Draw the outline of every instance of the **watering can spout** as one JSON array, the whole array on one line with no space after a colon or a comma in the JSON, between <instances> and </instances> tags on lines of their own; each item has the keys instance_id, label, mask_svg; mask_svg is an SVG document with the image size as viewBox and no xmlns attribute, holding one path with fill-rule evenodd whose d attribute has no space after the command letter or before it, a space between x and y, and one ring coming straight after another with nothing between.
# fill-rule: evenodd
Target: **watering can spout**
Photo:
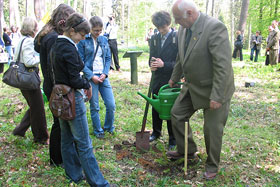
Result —
<instances>
[{"instance_id":1,"label":"watering can spout","mask_svg":"<svg viewBox=\"0 0 280 187\"><path fill-rule=\"evenodd\" d=\"M136 92L145 99L148 103L152 105L154 109L158 112L160 111L160 103L159 99L152 99L143 94L139 92Z\"/></svg>"}]
</instances>

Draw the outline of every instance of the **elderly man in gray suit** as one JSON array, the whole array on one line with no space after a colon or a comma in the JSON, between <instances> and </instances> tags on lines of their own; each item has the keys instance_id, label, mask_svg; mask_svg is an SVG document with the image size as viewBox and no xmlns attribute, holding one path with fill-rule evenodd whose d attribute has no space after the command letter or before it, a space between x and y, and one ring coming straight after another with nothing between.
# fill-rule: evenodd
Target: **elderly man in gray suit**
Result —
<instances>
[{"instance_id":1,"label":"elderly man in gray suit","mask_svg":"<svg viewBox=\"0 0 280 187\"><path fill-rule=\"evenodd\" d=\"M251 52L250 56L250 60L253 61L254 55L254 51L255 53L255 57L254 62L257 62L258 61L258 57L261 47L262 40L262 36L260 35L260 31L256 31L256 34L251 36L250 44Z\"/></svg>"},{"instance_id":2,"label":"elderly man in gray suit","mask_svg":"<svg viewBox=\"0 0 280 187\"><path fill-rule=\"evenodd\" d=\"M231 49L227 29L224 24L216 19L199 12L195 3L191 0L177 0L173 5L172 10L175 22L181 25L178 32L178 54L172 75L169 84L172 88L179 80L183 74L186 80L171 112L172 127L177 143L177 151L171 151L167 152L167 156L172 159L182 158L184 156L185 148L184 140L185 136L185 124L198 109L203 109L204 119L204 136L207 154L208 156L206 161L204 177L209 180L214 179L217 175L220 158L222 143L223 130L226 123L229 111L230 102L235 89L231 57ZM188 158L194 158L197 151L197 147L193 139L190 125L188 123Z\"/></svg>"},{"instance_id":3,"label":"elderly man in gray suit","mask_svg":"<svg viewBox=\"0 0 280 187\"><path fill-rule=\"evenodd\" d=\"M280 32L278 28L278 23L275 19L273 22L272 20L272 25L271 25L273 29L270 34L269 37L267 46L266 50L269 51L269 61L270 65L276 65L278 61L278 54L279 46Z\"/></svg>"}]
</instances>

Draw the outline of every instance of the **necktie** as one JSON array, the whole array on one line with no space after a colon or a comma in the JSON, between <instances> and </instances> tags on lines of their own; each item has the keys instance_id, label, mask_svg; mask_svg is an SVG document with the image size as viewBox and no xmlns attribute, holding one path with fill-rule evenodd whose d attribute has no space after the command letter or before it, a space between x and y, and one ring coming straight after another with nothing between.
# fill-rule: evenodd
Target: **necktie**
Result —
<instances>
[{"instance_id":1,"label":"necktie","mask_svg":"<svg viewBox=\"0 0 280 187\"><path fill-rule=\"evenodd\" d=\"M166 37L164 36L162 36L161 43L161 48L162 48L166 39Z\"/></svg>"},{"instance_id":2,"label":"necktie","mask_svg":"<svg viewBox=\"0 0 280 187\"><path fill-rule=\"evenodd\" d=\"M187 34L185 44L185 53L186 53L188 46L189 45L192 33L191 29L187 29Z\"/></svg>"}]
</instances>

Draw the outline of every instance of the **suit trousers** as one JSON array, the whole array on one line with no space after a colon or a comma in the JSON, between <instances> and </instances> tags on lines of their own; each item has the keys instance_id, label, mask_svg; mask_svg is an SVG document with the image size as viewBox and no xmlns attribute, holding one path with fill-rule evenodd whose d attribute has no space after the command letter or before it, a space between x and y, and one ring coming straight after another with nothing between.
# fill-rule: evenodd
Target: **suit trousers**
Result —
<instances>
[{"instance_id":1,"label":"suit trousers","mask_svg":"<svg viewBox=\"0 0 280 187\"><path fill-rule=\"evenodd\" d=\"M118 54L117 40L115 39L109 39L108 41L111 52L111 54L113 58L115 66L116 70L120 69ZM111 61L111 67L113 70L113 63L112 63L113 61Z\"/></svg>"},{"instance_id":2,"label":"suit trousers","mask_svg":"<svg viewBox=\"0 0 280 187\"><path fill-rule=\"evenodd\" d=\"M270 49L269 52L269 61L270 65L276 65L278 61L278 57L279 53L278 55L278 49L274 50L275 49Z\"/></svg>"},{"instance_id":3,"label":"suit trousers","mask_svg":"<svg viewBox=\"0 0 280 187\"><path fill-rule=\"evenodd\" d=\"M38 90L21 90L22 95L23 95L26 100L29 107L29 108L26 112L20 123L13 131L13 135L25 136L25 134L29 127L31 126L31 130L34 137L34 142L43 143L47 141L49 137L47 129L46 117L45 116L44 104L42 94L40 89L36 89Z\"/></svg>"},{"instance_id":4,"label":"suit trousers","mask_svg":"<svg viewBox=\"0 0 280 187\"><path fill-rule=\"evenodd\" d=\"M261 50L256 48L258 47L254 46L255 47L251 48L250 60L253 61L254 55L254 51L255 53L255 57L254 62L257 62L258 60L258 56L260 51Z\"/></svg>"},{"instance_id":5,"label":"suit trousers","mask_svg":"<svg viewBox=\"0 0 280 187\"><path fill-rule=\"evenodd\" d=\"M237 52L239 52L240 61L244 61L243 60L242 48L239 48L235 47L233 53L233 58L236 58L237 56Z\"/></svg>"},{"instance_id":6,"label":"suit trousers","mask_svg":"<svg viewBox=\"0 0 280 187\"><path fill-rule=\"evenodd\" d=\"M49 150L50 158L50 165L57 165L55 166L61 165L63 161L62 162L61 147L61 131L60 127L59 120L57 117L53 116L53 124L51 129L50 138ZM52 90L52 84L46 84L46 90ZM45 93L49 101L51 93L52 92L47 91Z\"/></svg>"},{"instance_id":7,"label":"suit trousers","mask_svg":"<svg viewBox=\"0 0 280 187\"><path fill-rule=\"evenodd\" d=\"M208 156L206 162L205 169L209 172L217 172L220 160L220 155L222 146L222 142L223 130L227 120L230 105L230 101L225 102L219 109L213 110L209 108L203 109L204 117L204 135L206 150ZM176 100L171 112L171 116L173 131L176 139L177 147L179 153L184 154L185 146L184 142L185 134L184 135L185 129L185 122L190 122L189 120L196 110L193 108L192 99L188 90L186 93L181 93ZM192 130L188 123L188 154L196 153L197 147L193 139Z\"/></svg>"},{"instance_id":8,"label":"suit trousers","mask_svg":"<svg viewBox=\"0 0 280 187\"><path fill-rule=\"evenodd\" d=\"M153 131L152 135L159 137L161 135L162 127L163 120L161 118L160 120L159 114L153 107L152 109L152 121ZM174 136L173 133L172 127L171 120L166 120L167 122L167 127L169 138L169 145L176 145L176 141ZM158 94L159 89L157 89L153 91L153 94ZM155 97L152 98L155 99Z\"/></svg>"}]
</instances>

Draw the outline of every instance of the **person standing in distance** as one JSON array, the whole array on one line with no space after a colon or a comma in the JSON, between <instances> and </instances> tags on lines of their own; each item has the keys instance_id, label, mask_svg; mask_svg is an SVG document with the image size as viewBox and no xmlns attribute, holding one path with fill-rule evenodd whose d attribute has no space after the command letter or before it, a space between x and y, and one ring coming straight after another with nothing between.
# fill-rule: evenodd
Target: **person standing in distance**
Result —
<instances>
[{"instance_id":1,"label":"person standing in distance","mask_svg":"<svg viewBox=\"0 0 280 187\"><path fill-rule=\"evenodd\" d=\"M260 31L256 31L256 34L251 36L250 46L251 50L250 59L252 62L254 58L254 62L257 62L258 61L258 57L261 47L262 40L262 36L260 35ZM255 60L254 57L254 51L255 53Z\"/></svg>"},{"instance_id":2,"label":"person standing in distance","mask_svg":"<svg viewBox=\"0 0 280 187\"><path fill-rule=\"evenodd\" d=\"M171 17L169 13L165 11L160 11L152 14L152 21L154 25L155 25L159 32L157 34L153 35L151 39L149 63L150 67L153 72L152 91L153 94L158 94L159 90L163 85L167 84L171 76L174 66L176 62L176 57L178 52L178 48L177 46L178 42L176 34L178 34L170 27L171 21ZM163 120L159 118L159 114L153 107L152 109L153 131L149 141L151 142L159 138L161 134ZM172 131L171 120L167 120L167 126L169 137L169 149L175 148L176 142Z\"/></svg>"},{"instance_id":3,"label":"person standing in distance","mask_svg":"<svg viewBox=\"0 0 280 187\"><path fill-rule=\"evenodd\" d=\"M276 65L278 62L278 54L279 44L280 34L277 24L278 26L278 22L275 19L273 22L272 20L272 25L271 25L273 29L270 36L266 49L266 51L269 51L269 61L270 65Z\"/></svg>"},{"instance_id":4,"label":"person standing in distance","mask_svg":"<svg viewBox=\"0 0 280 187\"><path fill-rule=\"evenodd\" d=\"M115 22L115 17L112 15L110 15L109 18L109 20L105 27L105 32L104 37L105 35L108 39L109 46L111 51L111 54L113 58L116 70L119 71L120 71L120 68L118 54L117 37L118 26ZM113 61L111 61L111 65L110 69L113 69L114 71L113 62Z\"/></svg>"},{"instance_id":5,"label":"person standing in distance","mask_svg":"<svg viewBox=\"0 0 280 187\"><path fill-rule=\"evenodd\" d=\"M177 151L170 151L166 153L168 157L174 159L183 158L185 151L185 146L184 142L185 136L185 122L189 120L198 109L203 109L204 121L204 135L206 150L208 156L206 162L204 176L207 180L214 179L218 172L222 142L223 130L226 123L229 111L230 102L235 89L231 57L231 49L227 30L225 25L217 19L210 17L198 11L196 4L191 0L177 0L174 4L172 8L173 15L176 23L180 24L178 35L178 53L177 60L169 83L172 88L178 82L183 74L186 80L180 93L175 102L171 112L171 116L173 131L176 139ZM193 139L191 127L188 122L188 155L190 159L196 157L197 147Z\"/></svg>"}]
</instances>

